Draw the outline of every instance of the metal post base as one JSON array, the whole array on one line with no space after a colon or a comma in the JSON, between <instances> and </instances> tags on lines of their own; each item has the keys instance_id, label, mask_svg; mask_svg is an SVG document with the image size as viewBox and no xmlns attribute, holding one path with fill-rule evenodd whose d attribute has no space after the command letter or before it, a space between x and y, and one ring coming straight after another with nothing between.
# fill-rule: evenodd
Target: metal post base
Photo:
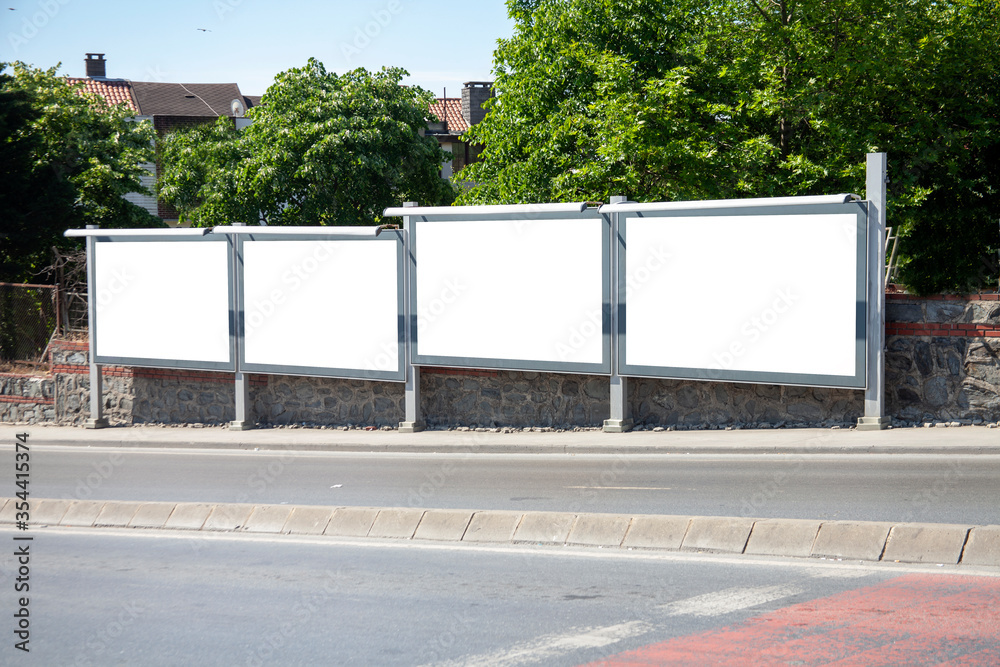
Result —
<instances>
[{"instance_id":1,"label":"metal post base","mask_svg":"<svg viewBox=\"0 0 1000 667\"><path fill-rule=\"evenodd\" d=\"M870 431L885 430L891 425L892 421L891 417L886 417L862 417L858 419L856 430L861 431Z\"/></svg>"},{"instance_id":2,"label":"metal post base","mask_svg":"<svg viewBox=\"0 0 1000 667\"><path fill-rule=\"evenodd\" d=\"M611 419L603 421L603 432L608 433L624 433L630 431L635 423L630 419L623 420Z\"/></svg>"},{"instance_id":3,"label":"metal post base","mask_svg":"<svg viewBox=\"0 0 1000 667\"><path fill-rule=\"evenodd\" d=\"M398 431L401 433L414 433L422 431L426 428L426 424L423 422L409 422L405 421L398 424Z\"/></svg>"},{"instance_id":4,"label":"metal post base","mask_svg":"<svg viewBox=\"0 0 1000 667\"><path fill-rule=\"evenodd\" d=\"M238 420L236 421L231 421L228 428L232 431L246 431L254 429L257 426L254 422L246 420Z\"/></svg>"},{"instance_id":5,"label":"metal post base","mask_svg":"<svg viewBox=\"0 0 1000 667\"><path fill-rule=\"evenodd\" d=\"M101 418L99 419L88 419L83 426L87 429L100 429L109 427L109 424L106 418Z\"/></svg>"}]
</instances>

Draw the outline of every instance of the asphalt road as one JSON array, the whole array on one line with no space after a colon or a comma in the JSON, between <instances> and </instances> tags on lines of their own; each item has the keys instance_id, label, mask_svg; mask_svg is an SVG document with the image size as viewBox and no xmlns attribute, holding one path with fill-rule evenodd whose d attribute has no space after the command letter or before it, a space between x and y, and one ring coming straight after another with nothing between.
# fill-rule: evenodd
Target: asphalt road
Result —
<instances>
[{"instance_id":1,"label":"asphalt road","mask_svg":"<svg viewBox=\"0 0 1000 667\"><path fill-rule=\"evenodd\" d=\"M498 509L766 517L771 518L840 519L989 524L1000 524L1000 505L995 501L1000 483L1000 456L879 455L857 454L819 455L673 455L640 456L472 454L448 455L310 453L58 447L35 447L32 451L32 493L35 498L89 498L102 500L236 502L363 506L407 506L429 508ZM1 447L0 460L13 464L12 447Z\"/></svg>"},{"instance_id":2,"label":"asphalt road","mask_svg":"<svg viewBox=\"0 0 1000 667\"><path fill-rule=\"evenodd\" d=\"M862 657L875 649L905 665L945 656L929 640L901 655L897 641L911 642L947 623L963 626L947 643L948 656L1000 648L996 606L1000 601L1000 582L997 578L913 575L911 569L888 566L861 568L846 564L753 562L697 557L611 554L597 550L427 547L257 539L241 536L50 530L32 531L28 655L16 650L11 635L17 603L7 594L0 603L6 638L0 646L0 663L32 665L425 665L452 666L575 665L629 652L685 651L696 656L714 646L739 653L739 665L782 644L744 624L750 619L776 615L764 625L769 633L792 633L819 646L802 646L799 652L825 651L829 661L859 656L860 664L883 664ZM0 586L7 589L16 575L11 556L4 556ZM917 615L938 594L947 608ZM738 638L721 644L704 633L723 633ZM0 541L7 543L20 534L0 530Z\"/></svg>"}]
</instances>

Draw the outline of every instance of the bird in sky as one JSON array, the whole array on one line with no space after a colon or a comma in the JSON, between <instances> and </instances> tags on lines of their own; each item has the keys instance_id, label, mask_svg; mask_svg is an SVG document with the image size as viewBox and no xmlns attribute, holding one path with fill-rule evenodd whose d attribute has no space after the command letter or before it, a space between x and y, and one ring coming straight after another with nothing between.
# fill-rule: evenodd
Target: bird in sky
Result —
<instances>
[{"instance_id":1,"label":"bird in sky","mask_svg":"<svg viewBox=\"0 0 1000 667\"><path fill-rule=\"evenodd\" d=\"M209 29L198 28L197 30L200 31L207 32L211 32L211 30Z\"/></svg>"}]
</instances>

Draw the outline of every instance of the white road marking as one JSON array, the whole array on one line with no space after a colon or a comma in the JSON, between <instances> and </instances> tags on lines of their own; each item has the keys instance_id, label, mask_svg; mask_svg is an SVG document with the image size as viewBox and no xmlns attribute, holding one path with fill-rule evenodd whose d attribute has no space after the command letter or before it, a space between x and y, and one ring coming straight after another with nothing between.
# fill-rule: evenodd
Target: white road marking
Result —
<instances>
[{"instance_id":1,"label":"white road marking","mask_svg":"<svg viewBox=\"0 0 1000 667\"><path fill-rule=\"evenodd\" d=\"M536 664L586 648L601 648L629 638L641 635L653 629L652 625L639 621L633 621L610 626L586 628L578 628L564 634L544 636L494 653L463 657L459 660L438 663L434 663L435 667L512 667L529 664Z\"/></svg>"},{"instance_id":2,"label":"white road marking","mask_svg":"<svg viewBox=\"0 0 1000 667\"><path fill-rule=\"evenodd\" d=\"M828 578L851 579L867 577L876 572L874 570L862 569L856 569L849 566L826 569L818 569L809 575L814 578Z\"/></svg>"},{"instance_id":3,"label":"white road marking","mask_svg":"<svg viewBox=\"0 0 1000 667\"><path fill-rule=\"evenodd\" d=\"M563 489L584 489L591 490L589 489L604 490L671 490L671 487L654 487L632 486L564 486Z\"/></svg>"},{"instance_id":4,"label":"white road marking","mask_svg":"<svg viewBox=\"0 0 1000 667\"><path fill-rule=\"evenodd\" d=\"M660 608L672 616L683 616L708 617L719 616L754 607L776 600L803 593L806 589L795 585L779 585L752 588L740 587L728 589L670 603Z\"/></svg>"}]
</instances>

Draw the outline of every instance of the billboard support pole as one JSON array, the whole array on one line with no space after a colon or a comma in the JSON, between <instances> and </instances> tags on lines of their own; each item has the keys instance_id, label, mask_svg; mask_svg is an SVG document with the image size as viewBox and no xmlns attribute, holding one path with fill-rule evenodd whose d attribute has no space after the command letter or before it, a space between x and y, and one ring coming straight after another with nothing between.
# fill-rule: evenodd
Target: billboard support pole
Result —
<instances>
[{"instance_id":1,"label":"billboard support pole","mask_svg":"<svg viewBox=\"0 0 1000 667\"><path fill-rule=\"evenodd\" d=\"M865 409L864 416L858 419L857 431L884 430L891 424L891 417L885 416L884 321L885 299L885 249L887 158L886 153L871 153L867 155L866 198L868 202L868 265L867 269L868 281L866 384L864 403Z\"/></svg>"},{"instance_id":2,"label":"billboard support pole","mask_svg":"<svg viewBox=\"0 0 1000 667\"><path fill-rule=\"evenodd\" d=\"M86 239L88 310L89 371L90 391L90 417L85 423L85 429L98 429L108 427L108 422L102 413L103 403L103 390L101 366L95 362L96 352L96 321L97 293L95 260L96 240L94 236L88 235ZM86 229L98 229L99 225L86 225Z\"/></svg>"},{"instance_id":3,"label":"billboard support pole","mask_svg":"<svg viewBox=\"0 0 1000 667\"><path fill-rule=\"evenodd\" d=\"M229 430L236 431L244 431L253 429L256 425L250 414L249 377L243 371L240 365L241 347L240 328L241 322L238 316L241 306L242 297L240 280L233 279L234 307L232 323L235 338L234 357L235 370L234 377L235 412L234 419L229 425ZM238 236L230 236L232 247L233 271L239 276L237 269L239 258L238 254L239 240ZM246 223L233 223L234 226L246 226Z\"/></svg>"},{"instance_id":4,"label":"billboard support pole","mask_svg":"<svg viewBox=\"0 0 1000 667\"><path fill-rule=\"evenodd\" d=\"M611 232L612 236L611 255L612 288L610 297L611 321L611 373L610 384L610 418L603 422L603 431L609 433L623 433L631 430L633 424L628 394L628 383L626 378L619 375L619 339L621 320L619 297L617 289L619 266L619 213L611 213ZM611 205L628 201L626 196L613 196L610 200Z\"/></svg>"},{"instance_id":5,"label":"billboard support pole","mask_svg":"<svg viewBox=\"0 0 1000 667\"><path fill-rule=\"evenodd\" d=\"M413 277L412 273L411 220L410 216L403 216L404 242L404 299L404 358L405 378L404 399L405 421L399 423L399 433L414 433L424 430L425 426L420 409L420 368L412 363L413 357L413 333L415 329L415 318L411 310L411 302L409 297L411 293ZM404 202L404 208L412 208L417 206L418 202Z\"/></svg>"}]
</instances>

